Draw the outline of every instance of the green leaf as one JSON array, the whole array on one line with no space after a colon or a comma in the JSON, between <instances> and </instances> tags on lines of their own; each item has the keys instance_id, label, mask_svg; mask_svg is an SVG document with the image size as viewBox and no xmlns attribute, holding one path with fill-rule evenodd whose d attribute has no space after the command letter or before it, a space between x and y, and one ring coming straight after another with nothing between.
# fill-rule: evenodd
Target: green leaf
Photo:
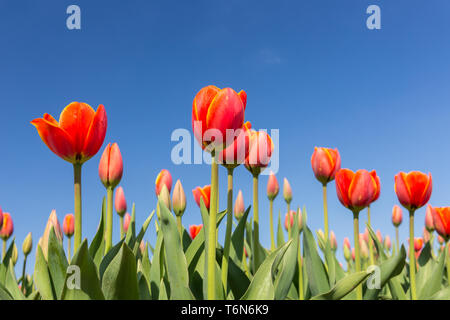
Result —
<instances>
[{"instance_id":1,"label":"green leaf","mask_svg":"<svg viewBox=\"0 0 450 320\"><path fill-rule=\"evenodd\" d=\"M311 300L339 300L346 296L346 295L352 291L368 277L372 273L364 271L359 272L355 273L349 275L337 282L333 288L327 292L319 295L314 296Z\"/></svg>"},{"instance_id":2,"label":"green leaf","mask_svg":"<svg viewBox=\"0 0 450 320\"><path fill-rule=\"evenodd\" d=\"M61 297L62 300L104 300L104 296L102 292L97 269L88 251L87 240L85 239L75 254L67 270L66 274L65 285Z\"/></svg>"},{"instance_id":3,"label":"green leaf","mask_svg":"<svg viewBox=\"0 0 450 320\"><path fill-rule=\"evenodd\" d=\"M434 295L441 289L441 285L444 274L445 260L447 255L446 254L447 250L443 250L440 255L437 263L431 259L423 266L419 268L417 274L416 273L417 295L418 299L427 299Z\"/></svg>"},{"instance_id":4,"label":"green leaf","mask_svg":"<svg viewBox=\"0 0 450 320\"><path fill-rule=\"evenodd\" d=\"M245 229L247 218L251 208L251 206L249 206L240 220L231 237L231 249L230 256L235 262L240 267L242 259L244 252L244 243Z\"/></svg>"},{"instance_id":5,"label":"green leaf","mask_svg":"<svg viewBox=\"0 0 450 320\"><path fill-rule=\"evenodd\" d=\"M170 283L171 299L181 300L192 299L194 298L189 288L189 277L186 259L181 246L181 240L178 232L176 220L161 199L159 203L161 214L161 229L163 234L165 250L164 253L166 261L169 283Z\"/></svg>"},{"instance_id":6,"label":"green leaf","mask_svg":"<svg viewBox=\"0 0 450 320\"><path fill-rule=\"evenodd\" d=\"M14 237L10 244L3 259L2 258L2 262L0 265L0 283L5 283L6 275L7 273L9 260L11 259L13 252L15 240L15 238Z\"/></svg>"},{"instance_id":7,"label":"green leaf","mask_svg":"<svg viewBox=\"0 0 450 320\"><path fill-rule=\"evenodd\" d=\"M133 252L135 256L136 255L138 254L139 247L142 240L151 221L154 215L155 211L153 210L147 219L145 220L139 233L135 240Z\"/></svg>"},{"instance_id":8,"label":"green leaf","mask_svg":"<svg viewBox=\"0 0 450 320\"><path fill-rule=\"evenodd\" d=\"M285 244L285 240L282 226L281 219L281 214L279 210L278 219L277 236L277 247L280 247L284 245Z\"/></svg>"},{"instance_id":9,"label":"green leaf","mask_svg":"<svg viewBox=\"0 0 450 320\"><path fill-rule=\"evenodd\" d=\"M279 248L273 251L268 257L261 265L255 275L246 292L242 297L241 300L273 300L275 297L275 291L273 281L274 276L274 272L277 267L277 262L279 262L293 241L291 240L286 243L286 244Z\"/></svg>"},{"instance_id":10,"label":"green leaf","mask_svg":"<svg viewBox=\"0 0 450 320\"><path fill-rule=\"evenodd\" d=\"M431 300L450 300L450 287L445 287L433 295L430 299Z\"/></svg>"},{"instance_id":11,"label":"green leaf","mask_svg":"<svg viewBox=\"0 0 450 320\"><path fill-rule=\"evenodd\" d=\"M133 203L132 208L131 220L130 221L125 240L125 243L131 248L133 248L136 237L135 226L135 203Z\"/></svg>"},{"instance_id":12,"label":"green leaf","mask_svg":"<svg viewBox=\"0 0 450 320\"><path fill-rule=\"evenodd\" d=\"M105 295L105 299L110 300L135 300L139 299L139 293L137 277L137 269L135 256L129 247L124 243L123 243L118 253L109 264L104 273L102 279L102 289Z\"/></svg>"},{"instance_id":13,"label":"green leaf","mask_svg":"<svg viewBox=\"0 0 450 320\"><path fill-rule=\"evenodd\" d=\"M311 296L316 296L323 293L328 291L330 289L328 277L325 267L317 251L317 247L312 233L309 228L305 225L303 229L304 257L304 263L308 277L309 287L311 291Z\"/></svg>"},{"instance_id":14,"label":"green leaf","mask_svg":"<svg viewBox=\"0 0 450 320\"><path fill-rule=\"evenodd\" d=\"M57 238L52 226L49 233L48 250L48 267L52 281L55 291L56 297L59 299L61 296L64 287L68 263L61 242Z\"/></svg>"},{"instance_id":15,"label":"green leaf","mask_svg":"<svg viewBox=\"0 0 450 320\"><path fill-rule=\"evenodd\" d=\"M383 244L381 244L372 228L366 223L367 228L369 232L369 234L373 241L376 249L379 254L379 259L382 261L386 259L387 259L387 257Z\"/></svg>"},{"instance_id":16,"label":"green leaf","mask_svg":"<svg viewBox=\"0 0 450 320\"><path fill-rule=\"evenodd\" d=\"M14 266L11 259L9 263L8 270L6 275L6 279L5 286L8 291L15 301L16 300L23 300L26 298L25 297L19 288L18 285L14 270Z\"/></svg>"},{"instance_id":17,"label":"green leaf","mask_svg":"<svg viewBox=\"0 0 450 320\"><path fill-rule=\"evenodd\" d=\"M55 300L55 295L53 291L51 279L49 271L40 245L37 246L34 274L34 281L35 285L41 296L45 300Z\"/></svg>"},{"instance_id":18,"label":"green leaf","mask_svg":"<svg viewBox=\"0 0 450 320\"><path fill-rule=\"evenodd\" d=\"M0 300L13 300L13 299L7 289L0 283Z\"/></svg>"},{"instance_id":19,"label":"green leaf","mask_svg":"<svg viewBox=\"0 0 450 320\"><path fill-rule=\"evenodd\" d=\"M380 270L380 287L377 289L371 289L367 288L364 295L364 300L372 300L377 298L381 292L382 289L385 285L391 278L395 277L401 273L405 265L406 253L405 248L402 246L399 254L395 256L389 258L383 261L379 266Z\"/></svg>"},{"instance_id":20,"label":"green leaf","mask_svg":"<svg viewBox=\"0 0 450 320\"><path fill-rule=\"evenodd\" d=\"M111 248L103 258L100 264L99 269L100 280L102 280L104 273L111 262L113 260L120 250L125 239L121 239L118 243Z\"/></svg>"},{"instance_id":21,"label":"green leaf","mask_svg":"<svg viewBox=\"0 0 450 320\"><path fill-rule=\"evenodd\" d=\"M150 290L153 300L157 300L159 296L159 286L161 282L163 276L164 264L163 257L164 259L164 238L161 230L157 235L155 248L153 252L152 262L152 266L150 270Z\"/></svg>"},{"instance_id":22,"label":"green leaf","mask_svg":"<svg viewBox=\"0 0 450 320\"><path fill-rule=\"evenodd\" d=\"M98 226L97 231L89 247L89 253L93 259L96 266L99 267L103 257L105 244L104 237L105 227L104 216L106 216L106 199L107 198L103 197L102 210L101 218Z\"/></svg>"}]
</instances>

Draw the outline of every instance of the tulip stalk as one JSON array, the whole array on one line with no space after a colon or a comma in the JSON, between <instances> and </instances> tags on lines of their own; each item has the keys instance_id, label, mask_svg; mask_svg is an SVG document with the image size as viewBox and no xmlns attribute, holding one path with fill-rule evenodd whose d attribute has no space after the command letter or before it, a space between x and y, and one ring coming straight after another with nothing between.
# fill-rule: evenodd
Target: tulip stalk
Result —
<instances>
[{"instance_id":1,"label":"tulip stalk","mask_svg":"<svg viewBox=\"0 0 450 320\"><path fill-rule=\"evenodd\" d=\"M81 172L82 164L78 163L73 164L74 170L74 215L75 219L74 230L74 252L76 252L81 244L82 234L82 211L81 188Z\"/></svg>"},{"instance_id":2,"label":"tulip stalk","mask_svg":"<svg viewBox=\"0 0 450 320\"><path fill-rule=\"evenodd\" d=\"M253 272L256 273L258 267L259 259L259 223L258 200L258 182L259 174L257 174L259 173L253 174L253 207L254 213L253 222L254 226L253 235ZM289 208L289 203L288 206Z\"/></svg>"},{"instance_id":3,"label":"tulip stalk","mask_svg":"<svg viewBox=\"0 0 450 320\"><path fill-rule=\"evenodd\" d=\"M124 221L124 217L122 216L120 216L120 238L123 239L124 237L124 225L123 227Z\"/></svg>"},{"instance_id":4,"label":"tulip stalk","mask_svg":"<svg viewBox=\"0 0 450 320\"><path fill-rule=\"evenodd\" d=\"M210 210L209 219L208 242L208 262L207 266L208 284L208 300L215 300L215 291L216 249L216 237L217 233L216 231L218 207L218 164L213 151L211 154L212 161L211 164L211 191Z\"/></svg>"},{"instance_id":5,"label":"tulip stalk","mask_svg":"<svg viewBox=\"0 0 450 320\"><path fill-rule=\"evenodd\" d=\"M328 215L327 196L327 184L323 184L323 197L324 215L324 226L325 238L327 242L328 240L328 233L329 229L328 224Z\"/></svg>"},{"instance_id":6,"label":"tulip stalk","mask_svg":"<svg viewBox=\"0 0 450 320\"><path fill-rule=\"evenodd\" d=\"M298 278L299 284L299 300L304 300L304 296L303 279L302 253L301 252L301 238L300 234L302 233L299 233L299 240L298 257L299 275L299 280Z\"/></svg>"},{"instance_id":7,"label":"tulip stalk","mask_svg":"<svg viewBox=\"0 0 450 320\"><path fill-rule=\"evenodd\" d=\"M410 238L410 245L409 256L410 262L409 260L410 278L410 285L411 299L413 300L417 300L416 291L416 279L415 270L416 268L414 242L414 211L416 210L411 209L409 210L410 224L409 228Z\"/></svg>"},{"instance_id":8,"label":"tulip stalk","mask_svg":"<svg viewBox=\"0 0 450 320\"><path fill-rule=\"evenodd\" d=\"M24 258L22 272L21 285L22 283L22 289L25 290L25 286L26 272L27 255L25 255Z\"/></svg>"},{"instance_id":9,"label":"tulip stalk","mask_svg":"<svg viewBox=\"0 0 450 320\"><path fill-rule=\"evenodd\" d=\"M374 258L373 241L369 236L369 248L370 260L370 264L373 265L375 264ZM369 229L371 227L370 210L370 204L367 209L368 219L368 225Z\"/></svg>"},{"instance_id":10,"label":"tulip stalk","mask_svg":"<svg viewBox=\"0 0 450 320\"><path fill-rule=\"evenodd\" d=\"M355 254L355 271L360 273L361 269L360 253L359 238L359 212L357 211L353 211L354 236ZM357 299L358 300L362 300L362 286L358 285L356 289Z\"/></svg>"},{"instance_id":11,"label":"tulip stalk","mask_svg":"<svg viewBox=\"0 0 450 320\"><path fill-rule=\"evenodd\" d=\"M398 226L395 227L396 233L396 254L398 254L400 250L399 247L399 233Z\"/></svg>"},{"instance_id":12,"label":"tulip stalk","mask_svg":"<svg viewBox=\"0 0 450 320\"><path fill-rule=\"evenodd\" d=\"M273 199L270 199L269 201L269 205L270 223L270 227L271 245L271 251L274 251L275 249L274 233L273 216Z\"/></svg>"},{"instance_id":13,"label":"tulip stalk","mask_svg":"<svg viewBox=\"0 0 450 320\"><path fill-rule=\"evenodd\" d=\"M228 180L227 201L227 223L226 228L224 248L222 262L222 281L225 293L227 292L228 265L229 255L230 251L231 237L233 218L233 175L234 168L227 168L228 175L227 176Z\"/></svg>"},{"instance_id":14,"label":"tulip stalk","mask_svg":"<svg viewBox=\"0 0 450 320\"><path fill-rule=\"evenodd\" d=\"M112 245L112 241L113 209L113 189L110 185L108 188L107 186L107 212L106 229L105 250L105 255L111 249Z\"/></svg>"},{"instance_id":15,"label":"tulip stalk","mask_svg":"<svg viewBox=\"0 0 450 320\"><path fill-rule=\"evenodd\" d=\"M2 261L5 257L6 251L6 244L7 240L5 239L3 239L2 250Z\"/></svg>"}]
</instances>

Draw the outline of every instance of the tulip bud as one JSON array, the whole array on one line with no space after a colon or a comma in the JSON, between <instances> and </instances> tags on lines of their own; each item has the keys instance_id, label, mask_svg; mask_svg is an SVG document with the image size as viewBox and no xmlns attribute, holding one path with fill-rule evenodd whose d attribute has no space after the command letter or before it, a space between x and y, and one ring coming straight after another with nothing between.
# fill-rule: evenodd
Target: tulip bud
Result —
<instances>
[{"instance_id":1,"label":"tulip bud","mask_svg":"<svg viewBox=\"0 0 450 320\"><path fill-rule=\"evenodd\" d=\"M432 210L432 206L429 204L428 203L426 210L425 221L425 225L426 229L430 232L433 232L435 228L433 219Z\"/></svg>"},{"instance_id":2,"label":"tulip bud","mask_svg":"<svg viewBox=\"0 0 450 320\"><path fill-rule=\"evenodd\" d=\"M320 249L324 250L325 238L324 232L320 229L317 232L318 244Z\"/></svg>"},{"instance_id":3,"label":"tulip bud","mask_svg":"<svg viewBox=\"0 0 450 320\"><path fill-rule=\"evenodd\" d=\"M177 180L177 181L175 185L172 197L172 200L173 210L176 216L182 216L186 208L186 196L180 180Z\"/></svg>"},{"instance_id":4,"label":"tulip bud","mask_svg":"<svg viewBox=\"0 0 450 320\"><path fill-rule=\"evenodd\" d=\"M29 256L27 255L31 252L32 246L32 236L31 232L29 232L26 237L23 243L22 248L23 252L25 256Z\"/></svg>"},{"instance_id":5,"label":"tulip bud","mask_svg":"<svg viewBox=\"0 0 450 320\"><path fill-rule=\"evenodd\" d=\"M12 257L11 255L11 257L13 265L15 266L17 262L18 258L18 250L15 242L13 245Z\"/></svg>"},{"instance_id":6,"label":"tulip bud","mask_svg":"<svg viewBox=\"0 0 450 320\"><path fill-rule=\"evenodd\" d=\"M351 250L352 260L355 261L355 248L352 248Z\"/></svg>"},{"instance_id":7,"label":"tulip bud","mask_svg":"<svg viewBox=\"0 0 450 320\"><path fill-rule=\"evenodd\" d=\"M331 248L334 252L335 251L337 250L337 246L338 246L336 237L334 231L331 231L330 234L330 242Z\"/></svg>"},{"instance_id":8,"label":"tulip bud","mask_svg":"<svg viewBox=\"0 0 450 320\"><path fill-rule=\"evenodd\" d=\"M73 236L74 232L74 215L70 213L71 214L66 214L63 221L63 233L69 238L71 238Z\"/></svg>"},{"instance_id":9,"label":"tulip bud","mask_svg":"<svg viewBox=\"0 0 450 320\"><path fill-rule=\"evenodd\" d=\"M414 250L417 252L421 250L423 246L423 239L421 238L414 238Z\"/></svg>"},{"instance_id":10,"label":"tulip bud","mask_svg":"<svg viewBox=\"0 0 450 320\"><path fill-rule=\"evenodd\" d=\"M13 234L14 228L13 222L10 214L6 212L4 212L3 215L2 227L0 231L0 237L4 240L8 240L11 236Z\"/></svg>"},{"instance_id":11,"label":"tulip bud","mask_svg":"<svg viewBox=\"0 0 450 320\"><path fill-rule=\"evenodd\" d=\"M279 185L277 180L276 177L272 171L269 176L268 182L267 185L267 193L268 199L272 201L275 199L279 192Z\"/></svg>"},{"instance_id":12,"label":"tulip bud","mask_svg":"<svg viewBox=\"0 0 450 320\"><path fill-rule=\"evenodd\" d=\"M393 207L392 216L392 222L395 227L398 227L402 222L402 210L398 205L394 205Z\"/></svg>"},{"instance_id":13,"label":"tulip bud","mask_svg":"<svg viewBox=\"0 0 450 320\"><path fill-rule=\"evenodd\" d=\"M442 236L438 235L438 241L440 245L441 243L441 246L444 242L444 238Z\"/></svg>"},{"instance_id":14,"label":"tulip bud","mask_svg":"<svg viewBox=\"0 0 450 320\"><path fill-rule=\"evenodd\" d=\"M287 203L289 204L292 200L292 190L290 185L287 179L285 178L284 177L283 190L283 196L286 202Z\"/></svg>"},{"instance_id":15,"label":"tulip bud","mask_svg":"<svg viewBox=\"0 0 450 320\"><path fill-rule=\"evenodd\" d=\"M41 248L43 252L45 258L47 261L48 247L48 243L50 235L50 231L52 227L53 228L56 238L61 244L63 239L63 238L61 229L60 224L57 218L56 210L52 210L48 220L47 223L41 242Z\"/></svg>"},{"instance_id":16,"label":"tulip bud","mask_svg":"<svg viewBox=\"0 0 450 320\"><path fill-rule=\"evenodd\" d=\"M144 255L145 251L145 244L144 240L141 240L139 247L141 254L142 255Z\"/></svg>"},{"instance_id":17,"label":"tulip bud","mask_svg":"<svg viewBox=\"0 0 450 320\"><path fill-rule=\"evenodd\" d=\"M429 242L431 238L431 234L427 229L425 226L423 229L423 239L425 243Z\"/></svg>"},{"instance_id":18,"label":"tulip bud","mask_svg":"<svg viewBox=\"0 0 450 320\"><path fill-rule=\"evenodd\" d=\"M341 159L339 153L337 149L333 149L320 147L315 147L313 154L311 158L311 163L314 174L317 179L325 186L329 181L334 180L336 172L341 168Z\"/></svg>"},{"instance_id":19,"label":"tulip bud","mask_svg":"<svg viewBox=\"0 0 450 320\"><path fill-rule=\"evenodd\" d=\"M368 245L369 241L369 232L367 227L366 227L364 232L363 235L363 239Z\"/></svg>"},{"instance_id":20,"label":"tulip bud","mask_svg":"<svg viewBox=\"0 0 450 320\"><path fill-rule=\"evenodd\" d=\"M203 224L199 224L201 225L190 225L189 228L190 235L192 239L196 239L195 238L199 233L201 230L203 226Z\"/></svg>"},{"instance_id":21,"label":"tulip bud","mask_svg":"<svg viewBox=\"0 0 450 320\"><path fill-rule=\"evenodd\" d=\"M129 232L128 231L129 226L131 219L131 217L129 213L128 212L124 215L123 228L125 233Z\"/></svg>"},{"instance_id":22,"label":"tulip bud","mask_svg":"<svg viewBox=\"0 0 450 320\"><path fill-rule=\"evenodd\" d=\"M345 237L343 243L343 247L348 247L350 250L351 246L350 241L348 237Z\"/></svg>"},{"instance_id":23,"label":"tulip bud","mask_svg":"<svg viewBox=\"0 0 450 320\"><path fill-rule=\"evenodd\" d=\"M116 189L114 198L115 209L117 213L120 217L124 217L123 216L127 210L127 205L124 193L122 186L120 186Z\"/></svg>"},{"instance_id":24,"label":"tulip bud","mask_svg":"<svg viewBox=\"0 0 450 320\"><path fill-rule=\"evenodd\" d=\"M377 230L376 235L378 240L382 245L383 241L382 235L380 230Z\"/></svg>"},{"instance_id":25,"label":"tulip bud","mask_svg":"<svg viewBox=\"0 0 450 320\"><path fill-rule=\"evenodd\" d=\"M155 184L155 191L157 196L159 196L161 191L162 191L163 186L165 185L168 190L169 195L170 194L172 186L172 177L169 171L165 169L161 170L156 179Z\"/></svg>"},{"instance_id":26,"label":"tulip bud","mask_svg":"<svg viewBox=\"0 0 450 320\"><path fill-rule=\"evenodd\" d=\"M171 201L169 192L166 186L164 184L159 195L158 200L162 200L162 201L169 211L171 211Z\"/></svg>"},{"instance_id":27,"label":"tulip bud","mask_svg":"<svg viewBox=\"0 0 450 320\"><path fill-rule=\"evenodd\" d=\"M242 191L240 189L239 191L235 201L234 210L234 214L235 218L239 221L241 219L245 212L245 208Z\"/></svg>"},{"instance_id":28,"label":"tulip bud","mask_svg":"<svg viewBox=\"0 0 450 320\"><path fill-rule=\"evenodd\" d=\"M367 244L366 241L360 241L360 246L361 258L364 259L368 259L369 255L369 249Z\"/></svg>"},{"instance_id":29,"label":"tulip bud","mask_svg":"<svg viewBox=\"0 0 450 320\"><path fill-rule=\"evenodd\" d=\"M4 225L3 224L3 212L1 206L0 208L0 226Z\"/></svg>"},{"instance_id":30,"label":"tulip bud","mask_svg":"<svg viewBox=\"0 0 450 320\"><path fill-rule=\"evenodd\" d=\"M390 236L388 235L387 234L384 240L384 245L388 250L389 252L391 249L391 245L392 247Z\"/></svg>"},{"instance_id":31,"label":"tulip bud","mask_svg":"<svg viewBox=\"0 0 450 320\"><path fill-rule=\"evenodd\" d=\"M344 257L346 261L348 261L352 258L351 255L352 255L350 247L347 247L345 244L343 248L344 253Z\"/></svg>"},{"instance_id":32,"label":"tulip bud","mask_svg":"<svg viewBox=\"0 0 450 320\"><path fill-rule=\"evenodd\" d=\"M121 154L117 142L112 144L108 144L104 151L100 160L99 167L99 174L101 181L106 188L115 188L119 183L122 177L123 173L123 163Z\"/></svg>"}]
</instances>

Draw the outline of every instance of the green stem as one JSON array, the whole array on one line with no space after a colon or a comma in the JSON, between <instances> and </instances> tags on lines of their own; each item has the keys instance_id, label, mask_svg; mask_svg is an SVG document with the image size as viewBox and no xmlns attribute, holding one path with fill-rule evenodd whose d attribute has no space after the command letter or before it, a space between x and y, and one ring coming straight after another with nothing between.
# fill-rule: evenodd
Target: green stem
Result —
<instances>
[{"instance_id":1,"label":"green stem","mask_svg":"<svg viewBox=\"0 0 450 320\"><path fill-rule=\"evenodd\" d=\"M124 227L123 225L124 221L124 217L122 216L120 216L120 238L123 239L124 237Z\"/></svg>"},{"instance_id":2,"label":"green stem","mask_svg":"<svg viewBox=\"0 0 450 320\"><path fill-rule=\"evenodd\" d=\"M259 230L259 223L258 200L258 180L259 174L254 174L253 177L253 206L254 214L253 221L254 225L253 236L253 252L252 250L253 258L253 271L255 274L259 266Z\"/></svg>"},{"instance_id":3,"label":"green stem","mask_svg":"<svg viewBox=\"0 0 450 320\"><path fill-rule=\"evenodd\" d=\"M26 271L27 255L25 255L24 258L22 273L21 284L22 282L22 290L25 290L25 283Z\"/></svg>"},{"instance_id":4,"label":"green stem","mask_svg":"<svg viewBox=\"0 0 450 320\"><path fill-rule=\"evenodd\" d=\"M300 240L299 238L298 256L299 274L299 300L304 300L304 296L303 279L303 272L302 261L301 242L301 238L299 234Z\"/></svg>"},{"instance_id":5,"label":"green stem","mask_svg":"<svg viewBox=\"0 0 450 320\"><path fill-rule=\"evenodd\" d=\"M71 237L68 237L68 261L70 265L71 257Z\"/></svg>"},{"instance_id":6,"label":"green stem","mask_svg":"<svg viewBox=\"0 0 450 320\"><path fill-rule=\"evenodd\" d=\"M217 201L218 199L218 165L213 152L211 155L212 159L211 166L211 186L209 223L208 238L208 249L207 253L208 257L207 272L208 282L208 293L207 298L210 300L215 300L216 296L215 289L215 281L216 259L216 237L218 205Z\"/></svg>"},{"instance_id":7,"label":"green stem","mask_svg":"<svg viewBox=\"0 0 450 320\"><path fill-rule=\"evenodd\" d=\"M448 254L450 247L450 242L448 241L446 241L446 243L445 247L447 251L447 252L443 253L445 254L446 263L447 275L447 279L449 285L450 283L450 260L448 256Z\"/></svg>"},{"instance_id":8,"label":"green stem","mask_svg":"<svg viewBox=\"0 0 450 320\"><path fill-rule=\"evenodd\" d=\"M75 220L74 231L74 252L76 252L81 244L82 234L82 210L81 187L81 172L82 164L78 163L73 164L74 170L74 216Z\"/></svg>"},{"instance_id":9,"label":"green stem","mask_svg":"<svg viewBox=\"0 0 450 320\"><path fill-rule=\"evenodd\" d=\"M415 268L416 268L414 244L414 210L411 209L409 212L410 222L409 230L410 236L410 243L409 258L410 280L410 285L411 299L413 300L417 300L416 293Z\"/></svg>"},{"instance_id":10,"label":"green stem","mask_svg":"<svg viewBox=\"0 0 450 320\"><path fill-rule=\"evenodd\" d=\"M360 273L361 269L360 253L359 238L359 222L358 215L359 217L359 212L355 211L353 213L354 234L355 255L355 271ZM357 289L356 287L357 300L362 300L362 286L358 285Z\"/></svg>"},{"instance_id":11,"label":"green stem","mask_svg":"<svg viewBox=\"0 0 450 320\"><path fill-rule=\"evenodd\" d=\"M271 251L274 251L275 249L274 233L273 218L273 199L270 199L269 204L270 223L270 227L271 245Z\"/></svg>"},{"instance_id":12,"label":"green stem","mask_svg":"<svg viewBox=\"0 0 450 320\"><path fill-rule=\"evenodd\" d=\"M292 239L291 238L291 232L290 215L290 202L288 202L287 205L287 211L288 221L287 226L288 236L288 240Z\"/></svg>"},{"instance_id":13,"label":"green stem","mask_svg":"<svg viewBox=\"0 0 450 320\"><path fill-rule=\"evenodd\" d=\"M399 245L399 232L398 227L394 228L396 229L396 254L398 254L400 250Z\"/></svg>"},{"instance_id":14,"label":"green stem","mask_svg":"<svg viewBox=\"0 0 450 320\"><path fill-rule=\"evenodd\" d=\"M6 239L3 239L2 255L2 260L4 260L6 252Z\"/></svg>"},{"instance_id":15,"label":"green stem","mask_svg":"<svg viewBox=\"0 0 450 320\"><path fill-rule=\"evenodd\" d=\"M375 264L374 259L373 241L372 238L369 237L369 246L370 260L370 264L373 265ZM370 211L370 207L369 205L367 209L368 217L368 226L371 227Z\"/></svg>"},{"instance_id":16,"label":"green stem","mask_svg":"<svg viewBox=\"0 0 450 320\"><path fill-rule=\"evenodd\" d=\"M181 244L182 248L183 246L183 239L182 222L182 218L181 216L177 216L176 218L177 222L177 226L180 238Z\"/></svg>"},{"instance_id":17,"label":"green stem","mask_svg":"<svg viewBox=\"0 0 450 320\"><path fill-rule=\"evenodd\" d=\"M227 221L225 239L223 255L222 262L222 281L225 293L227 293L228 264L230 249L233 218L233 174L234 168L228 168L228 179L227 202Z\"/></svg>"},{"instance_id":18,"label":"green stem","mask_svg":"<svg viewBox=\"0 0 450 320\"><path fill-rule=\"evenodd\" d=\"M324 215L324 223L325 241L328 241L329 230L328 221L328 215L327 196L327 186L325 183L323 186L323 197Z\"/></svg>"},{"instance_id":19,"label":"green stem","mask_svg":"<svg viewBox=\"0 0 450 320\"><path fill-rule=\"evenodd\" d=\"M111 249L112 245L112 238L113 218L113 188L108 186L107 191L107 214L106 229L105 250L105 255Z\"/></svg>"}]
</instances>

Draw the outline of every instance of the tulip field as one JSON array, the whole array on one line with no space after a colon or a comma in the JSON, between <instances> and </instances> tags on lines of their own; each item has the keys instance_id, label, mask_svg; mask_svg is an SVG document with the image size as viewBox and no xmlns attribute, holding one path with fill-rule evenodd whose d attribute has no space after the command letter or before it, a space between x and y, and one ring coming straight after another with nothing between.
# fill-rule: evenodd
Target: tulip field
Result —
<instances>
[{"instance_id":1,"label":"tulip field","mask_svg":"<svg viewBox=\"0 0 450 320\"><path fill-rule=\"evenodd\" d=\"M42 141L53 153L72 165L74 194L73 214L67 214L60 223L55 211L51 212L43 234L33 239L31 233L24 239L20 253L17 243L12 239L14 215L0 211L0 235L3 240L2 262L0 266L0 298L6 300L113 300L399 300L450 299L450 266L449 249L450 229L450 207L433 207L428 204L433 186L431 174L417 171L399 172L392 180L398 203L392 203L392 222L397 232L395 238L385 237L371 228L370 205L379 198L381 185L376 171L363 169L353 171L342 166L338 148L317 147L311 150L311 173L322 186L323 204L323 230L312 230L308 225L307 208L291 209L292 191L288 179L284 178L281 192L276 175L271 172L266 185L261 185L260 176L269 165L275 144L267 132L255 130L245 116L247 92L209 85L193 94L192 113L192 130L203 151L211 154L211 164L203 167L210 172L211 184L199 186L187 194L183 190L182 177L173 184L171 173L163 167L155 181L156 208L141 225L137 225L135 207L127 208L126 191L120 184L124 167L118 143L103 144L108 126L107 109L102 104L95 110L86 103L72 102L63 109L58 120L47 113L31 121ZM99 178L105 189L101 212L98 212L98 227L94 237L86 239L83 233L82 170L84 165L92 165L92 158L104 146L98 166ZM353 215L353 234L348 234L343 243L343 256L337 256L337 239L328 222L328 193L335 193L343 206ZM245 172L253 186L253 198L250 206L245 208L242 193L234 191L233 176ZM195 199L203 222L199 225L183 225L187 198ZM418 238L414 233L415 211L426 206L424 237ZM219 170L227 171L227 180L219 182L227 187L227 208L218 208ZM400 245L398 230L400 226L409 229L408 246ZM27 256L35 254L35 263L30 274L26 272ZM17 274L15 266L21 253L24 257L23 272ZM263 247L260 241L261 234L270 235L270 247ZM285 207L274 209L275 197L284 197ZM270 230L260 228L260 219L270 219ZM267 199L258 199L259 187L267 191ZM120 217L120 227L112 225L115 213ZM218 240L218 229L226 231L223 242ZM147 240L150 233L156 233L156 241L152 243ZM121 241L114 243L112 235L119 232ZM360 222L363 211L369 219ZM435 240L439 242L439 249L435 251Z\"/></svg>"}]
</instances>

